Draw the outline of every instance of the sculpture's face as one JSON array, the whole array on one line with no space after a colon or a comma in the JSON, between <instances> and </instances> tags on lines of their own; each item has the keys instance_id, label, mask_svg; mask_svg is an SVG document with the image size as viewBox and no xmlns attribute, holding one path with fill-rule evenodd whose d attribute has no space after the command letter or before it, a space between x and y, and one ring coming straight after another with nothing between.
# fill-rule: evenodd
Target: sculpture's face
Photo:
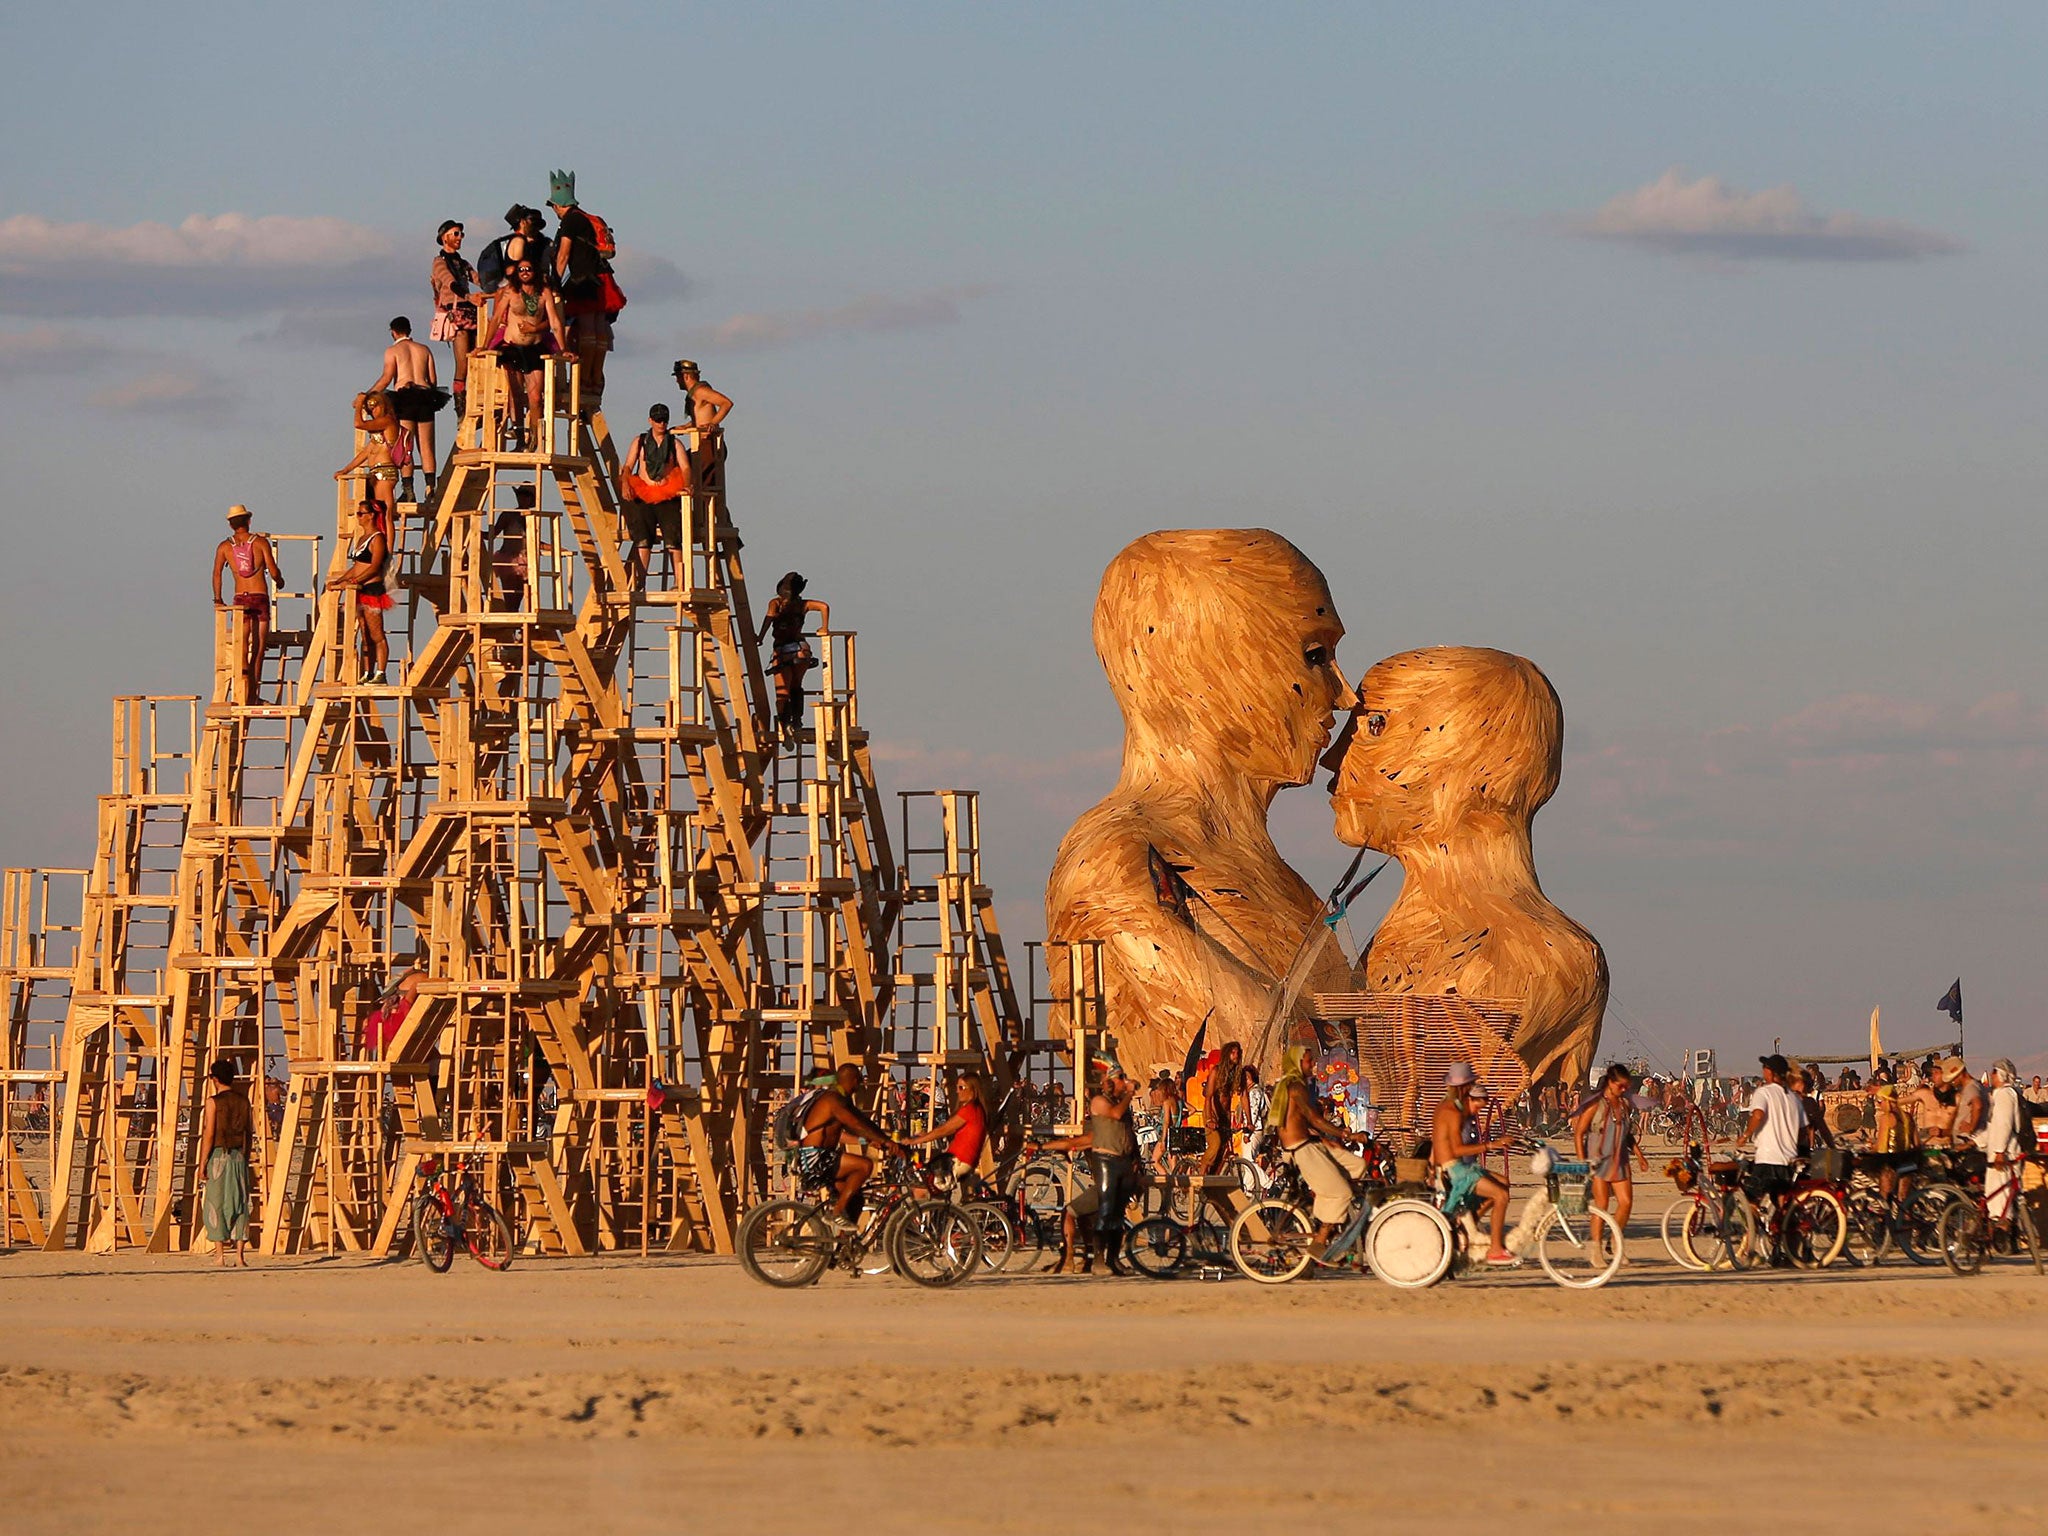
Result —
<instances>
[{"instance_id":1,"label":"sculpture's face","mask_svg":"<svg viewBox=\"0 0 2048 1536\"><path fill-rule=\"evenodd\" d=\"M1257 626L1256 638L1271 637L1269 654L1244 656L1241 664L1248 687L1242 710L1255 726L1242 740L1242 765L1251 778L1283 785L1301 785L1311 781L1318 761L1332 740L1336 709L1350 707L1355 697L1338 668L1334 652L1344 631L1322 579L1309 568L1299 580L1274 588L1268 595L1275 623Z\"/></svg>"},{"instance_id":2,"label":"sculpture's face","mask_svg":"<svg viewBox=\"0 0 2048 1536\"><path fill-rule=\"evenodd\" d=\"M1337 771L1332 786L1337 833L1345 843L1394 853L1404 846L1440 839L1477 814L1493 814L1522 824L1555 788L1563 722L1547 683L1531 665L1504 653L1476 648L1442 647L1405 653L1378 663L1360 680L1357 709L1324 764Z\"/></svg>"}]
</instances>

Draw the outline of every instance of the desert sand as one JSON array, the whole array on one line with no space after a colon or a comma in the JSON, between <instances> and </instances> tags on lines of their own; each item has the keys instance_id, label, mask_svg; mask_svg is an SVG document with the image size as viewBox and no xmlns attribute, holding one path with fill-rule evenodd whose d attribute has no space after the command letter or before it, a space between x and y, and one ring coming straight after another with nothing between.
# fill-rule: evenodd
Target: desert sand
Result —
<instances>
[{"instance_id":1,"label":"desert sand","mask_svg":"<svg viewBox=\"0 0 2048 1536\"><path fill-rule=\"evenodd\" d=\"M1417 1530L1425 1520L1510 1521L1518 1531L1723 1530L1779 1500L1801 1530L1879 1532L2048 1511L2048 1284L2009 1260L1970 1280L1908 1267L1706 1278L1675 1269L1638 1222L1630 1267L1603 1292L1564 1293L1533 1272L1469 1277L1415 1295L1347 1276L1270 1289L1246 1283L993 1276L944 1294L834 1273L808 1292L771 1292L720 1259L525 1261L500 1277L462 1260L443 1278L410 1261L295 1259L222 1274L200 1258L0 1253L0 1406L7 1531L217 1531L257 1508L291 1510L290 1530L689 1531L1259 1531L1339 1518Z\"/></svg>"}]
</instances>

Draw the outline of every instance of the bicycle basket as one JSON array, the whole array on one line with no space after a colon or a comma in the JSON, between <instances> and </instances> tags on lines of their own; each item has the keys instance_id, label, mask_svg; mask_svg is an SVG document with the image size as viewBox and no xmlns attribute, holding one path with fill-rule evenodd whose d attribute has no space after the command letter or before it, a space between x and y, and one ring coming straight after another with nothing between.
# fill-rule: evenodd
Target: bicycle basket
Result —
<instances>
[{"instance_id":1,"label":"bicycle basket","mask_svg":"<svg viewBox=\"0 0 2048 1536\"><path fill-rule=\"evenodd\" d=\"M1561 1213L1568 1217L1583 1216L1587 1210L1592 1168L1589 1163L1559 1160L1553 1164L1550 1182L1553 1202Z\"/></svg>"},{"instance_id":2,"label":"bicycle basket","mask_svg":"<svg viewBox=\"0 0 2048 1536\"><path fill-rule=\"evenodd\" d=\"M1417 1157L1397 1157L1393 1159L1395 1182L1400 1185L1427 1185L1430 1181L1430 1165L1428 1159Z\"/></svg>"}]
</instances>

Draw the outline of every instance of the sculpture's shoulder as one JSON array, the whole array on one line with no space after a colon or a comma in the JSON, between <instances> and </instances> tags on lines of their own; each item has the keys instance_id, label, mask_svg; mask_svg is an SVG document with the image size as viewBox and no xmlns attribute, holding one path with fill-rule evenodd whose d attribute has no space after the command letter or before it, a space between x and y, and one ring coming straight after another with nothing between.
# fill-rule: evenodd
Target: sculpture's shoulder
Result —
<instances>
[{"instance_id":1,"label":"sculpture's shoulder","mask_svg":"<svg viewBox=\"0 0 2048 1536\"><path fill-rule=\"evenodd\" d=\"M1048 935L1057 938L1103 937L1127 928L1132 917L1157 916L1158 903L1152 885L1148 854L1162 833L1158 821L1143 804L1127 796L1110 796L1081 815L1062 840L1046 888Z\"/></svg>"}]
</instances>

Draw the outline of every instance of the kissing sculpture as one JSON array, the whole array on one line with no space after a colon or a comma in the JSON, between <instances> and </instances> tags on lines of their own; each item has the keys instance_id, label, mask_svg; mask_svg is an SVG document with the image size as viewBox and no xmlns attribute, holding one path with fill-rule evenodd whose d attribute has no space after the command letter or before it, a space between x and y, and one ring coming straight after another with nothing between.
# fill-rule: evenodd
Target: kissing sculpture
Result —
<instances>
[{"instance_id":1,"label":"kissing sculpture","mask_svg":"<svg viewBox=\"0 0 2048 1536\"><path fill-rule=\"evenodd\" d=\"M1321 572L1287 540L1267 530L1184 530L1150 533L1119 552L1104 574L1094 613L1092 638L1126 723L1121 773L1116 789L1075 823L1061 845L1046 891L1047 930L1050 941L1101 940L1105 1013L1125 1067L1141 1072L1158 1062L1177 1065L1206 1019L1209 1043L1254 1037L1322 904L1275 848L1265 818L1278 790L1308 782L1330 737L1334 710L1352 702L1333 655L1344 630ZM1154 849L1193 890L1184 916L1162 902L1151 858ZM1349 984L1341 961L1311 982L1325 988Z\"/></svg>"},{"instance_id":2,"label":"kissing sculpture","mask_svg":"<svg viewBox=\"0 0 2048 1536\"><path fill-rule=\"evenodd\" d=\"M1355 718L1325 763L1338 768L1333 797L1338 837L1397 858L1404 876L1402 890L1360 961L1357 984L1368 994L1448 994L1506 1002L1522 1014L1512 1045L1532 1080L1584 1084L1596 1047L1610 983L1605 957L1594 938L1547 899L1536 877L1531 844L1531 820L1559 784L1564 717L1556 692L1534 663L1501 651L1468 647L1438 647L1405 652L1378 663L1361 679Z\"/></svg>"}]
</instances>

